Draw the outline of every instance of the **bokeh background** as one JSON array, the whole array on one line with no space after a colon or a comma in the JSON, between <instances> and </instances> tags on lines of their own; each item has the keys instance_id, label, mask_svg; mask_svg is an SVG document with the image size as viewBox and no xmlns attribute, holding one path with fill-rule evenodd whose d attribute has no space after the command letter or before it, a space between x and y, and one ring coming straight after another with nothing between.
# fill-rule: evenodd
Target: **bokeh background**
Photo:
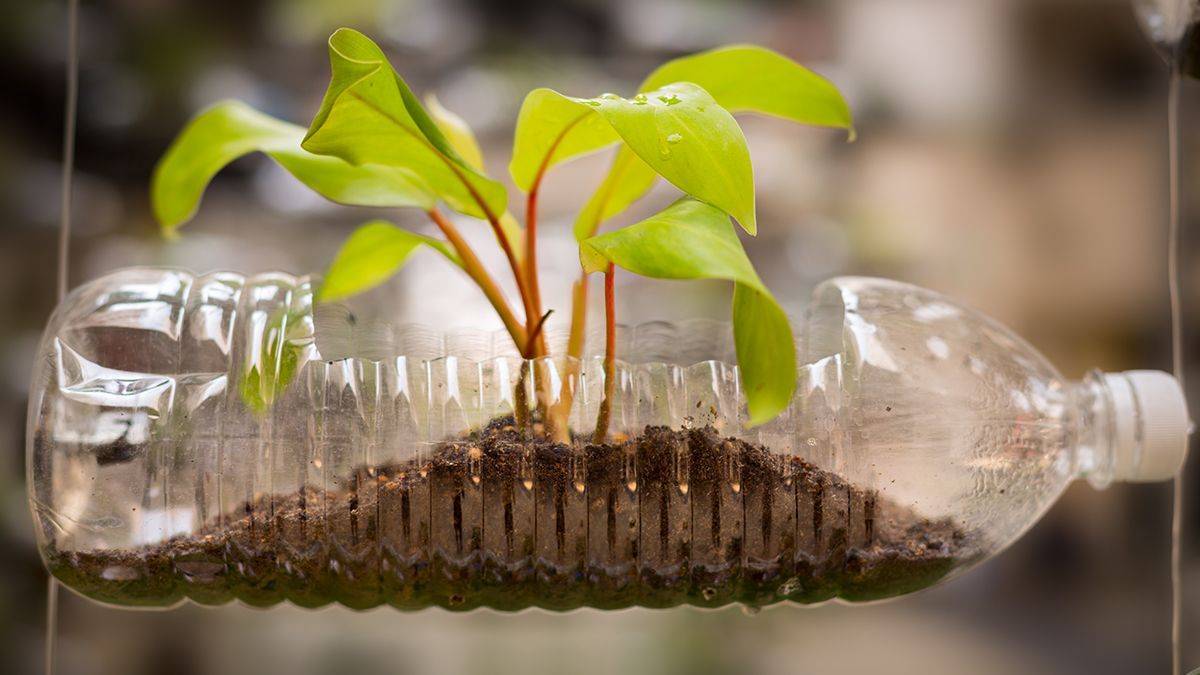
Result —
<instances>
[{"instance_id":1,"label":"bokeh background","mask_svg":"<svg viewBox=\"0 0 1200 675\"><path fill-rule=\"evenodd\" d=\"M834 80L852 103L860 138L763 119L742 120L756 164L761 236L746 243L766 280L792 312L802 311L810 287L832 274L863 273L894 277L947 292L1015 327L1073 378L1089 369L1169 368L1166 251L1165 67L1139 31L1128 1L1088 0L109 0L83 3L76 215L70 272L72 284L132 264L169 264L204 269L319 271L351 227L376 213L326 205L261 158L242 160L219 177L181 241L162 241L149 214L146 189L154 161L188 117L205 104L232 96L306 125L327 82L324 38L339 25L352 25L379 39L415 90L435 93L480 134L493 175L506 177L512 126L524 92L541 84L579 95L631 91L646 72L667 58L729 42L758 42L788 54ZM1169 669L1169 485L1115 486L1101 493L1079 483L1026 537L996 559L934 590L870 607L776 608L749 617L737 609L517 615L373 612L185 608L167 613L125 612L99 607L66 592L60 603L59 665L63 673L679 672L950 673L1157 673ZM46 579L34 547L23 479L26 390L34 345L53 303L65 33L64 1L0 0L0 215L0 671L33 673L41 668ZM550 177L542 194L548 305L561 307L574 267L568 224L607 166L596 157L563 167ZM398 316L437 324L492 325L471 287L431 258L420 260L389 288ZM725 285L677 285L624 278L619 293L622 320L724 314L728 300ZM1200 462L1192 461L1187 509L1185 667L1200 667ZM1200 85L1184 90L1184 186L1200 196ZM1200 237L1184 230L1184 299L1194 308L1200 285L1195 253ZM663 188L628 217L645 214L673 197ZM1184 200L1187 224L1200 226L1197 197ZM413 213L384 215L423 228ZM1188 352L1196 355L1195 331L1188 327Z\"/></svg>"}]
</instances>

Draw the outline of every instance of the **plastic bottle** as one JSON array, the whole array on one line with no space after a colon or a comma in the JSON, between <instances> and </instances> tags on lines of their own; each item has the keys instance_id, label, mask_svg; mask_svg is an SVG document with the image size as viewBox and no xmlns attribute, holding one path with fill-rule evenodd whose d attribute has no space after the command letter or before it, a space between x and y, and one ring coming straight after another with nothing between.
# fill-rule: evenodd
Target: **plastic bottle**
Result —
<instances>
[{"instance_id":1,"label":"plastic bottle","mask_svg":"<svg viewBox=\"0 0 1200 675\"><path fill-rule=\"evenodd\" d=\"M176 270L128 268L75 290L52 316L35 363L28 424L28 489L41 551L48 567L68 588L100 601L126 606L168 607L181 601L319 605L473 608L671 606L877 600L925 588L995 554L1029 528L1071 482L1153 481L1171 478L1183 461L1189 422L1176 380L1161 372L1097 373L1068 382L1030 346L998 324L931 291L880 279L841 278L822 283L797 334L801 367L791 408L769 424L746 430L728 327L711 322L643 325L623 331L609 443L594 446L589 438L604 387L597 357L569 369L562 360L521 361L501 335L372 323L337 305L312 310L309 280L285 275L192 274ZM570 388L572 443L554 444L542 434L538 391L559 392Z\"/></svg>"}]
</instances>

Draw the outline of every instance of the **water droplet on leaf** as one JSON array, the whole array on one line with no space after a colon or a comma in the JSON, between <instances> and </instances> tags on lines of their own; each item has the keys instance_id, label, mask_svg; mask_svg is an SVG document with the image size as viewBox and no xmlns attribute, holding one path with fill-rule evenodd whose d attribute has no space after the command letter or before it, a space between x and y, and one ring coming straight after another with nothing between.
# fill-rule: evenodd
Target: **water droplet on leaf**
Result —
<instances>
[{"instance_id":1,"label":"water droplet on leaf","mask_svg":"<svg viewBox=\"0 0 1200 675\"><path fill-rule=\"evenodd\" d=\"M681 134L675 133L671 133L673 134L668 135L666 139L669 144L676 144L680 142L683 138Z\"/></svg>"}]
</instances>

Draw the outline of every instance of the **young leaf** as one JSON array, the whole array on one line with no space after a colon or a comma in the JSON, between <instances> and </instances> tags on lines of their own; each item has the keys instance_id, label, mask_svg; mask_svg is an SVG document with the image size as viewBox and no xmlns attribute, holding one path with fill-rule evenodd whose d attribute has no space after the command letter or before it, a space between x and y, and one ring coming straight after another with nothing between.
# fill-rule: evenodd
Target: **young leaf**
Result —
<instances>
[{"instance_id":1,"label":"young leaf","mask_svg":"<svg viewBox=\"0 0 1200 675\"><path fill-rule=\"evenodd\" d=\"M443 106L435 95L429 94L425 100L425 104L432 119L450 144L464 161L473 168L482 172L484 168L484 161L482 151L473 132L463 118Z\"/></svg>"},{"instance_id":2,"label":"young leaf","mask_svg":"<svg viewBox=\"0 0 1200 675\"><path fill-rule=\"evenodd\" d=\"M509 169L515 184L524 191L528 191L541 174L556 164L592 152L619 141L620 137L612 127L593 107L549 89L541 88L528 93L522 105L515 130L513 155Z\"/></svg>"},{"instance_id":3,"label":"young leaf","mask_svg":"<svg viewBox=\"0 0 1200 675\"><path fill-rule=\"evenodd\" d=\"M691 82L707 90L718 103L731 112L755 112L778 117L803 124L846 129L852 129L852 118L848 105L832 83L801 65L771 50L751 45L731 45L673 60L661 66L648 76L639 89L645 91L681 81Z\"/></svg>"},{"instance_id":4,"label":"young leaf","mask_svg":"<svg viewBox=\"0 0 1200 675\"><path fill-rule=\"evenodd\" d=\"M439 252L457 265L462 266L458 256L445 242L406 231L386 221L376 220L361 225L343 244L327 272L317 295L317 302L336 301L356 294L381 284L397 272L420 247L427 246Z\"/></svg>"},{"instance_id":5,"label":"young leaf","mask_svg":"<svg viewBox=\"0 0 1200 675\"><path fill-rule=\"evenodd\" d=\"M168 235L194 215L206 186L220 169L242 156L255 151L265 153L307 186L332 201L351 205L431 208L436 200L424 182L406 169L367 164L355 166L337 158L312 154L299 147L306 129L263 114L240 102L226 101L215 105L197 115L176 138L155 169L151 185L151 203L156 218Z\"/></svg>"},{"instance_id":6,"label":"young leaf","mask_svg":"<svg viewBox=\"0 0 1200 675\"><path fill-rule=\"evenodd\" d=\"M687 193L732 215L748 232L755 233L753 176L745 140L735 120L701 88L688 83L677 83L628 99L609 94L593 99L570 98L547 89L536 90L526 100L522 110L511 168L515 182L526 190L540 172L552 164L603 147L618 137L645 165ZM595 116L607 123L612 132L605 132Z\"/></svg>"},{"instance_id":7,"label":"young leaf","mask_svg":"<svg viewBox=\"0 0 1200 675\"><path fill-rule=\"evenodd\" d=\"M685 197L651 218L625 228L584 240L580 248L581 261L588 272L602 271L609 262L642 276L666 279L725 279L735 283L732 316L736 351L752 426L768 421L788 406L796 384L796 358L790 325L785 314L755 272L726 214L710 205Z\"/></svg>"},{"instance_id":8,"label":"young leaf","mask_svg":"<svg viewBox=\"0 0 1200 675\"><path fill-rule=\"evenodd\" d=\"M803 124L849 129L853 138L852 117L848 106L833 84L797 63L771 50L751 45L733 45L673 60L656 69L640 86L639 91L649 91L673 82L691 82L707 90L719 104L732 113L752 112L774 116ZM618 153L608 174L577 218L575 229L577 238L589 237L597 224L623 211L652 187L657 177L651 169L638 162L628 149L622 148Z\"/></svg>"},{"instance_id":9,"label":"young leaf","mask_svg":"<svg viewBox=\"0 0 1200 675\"><path fill-rule=\"evenodd\" d=\"M472 167L455 149L394 69L376 44L357 31L341 28L328 39L332 77L321 105L302 144L303 148L316 154L336 156L352 164L376 164L405 168L420 176L451 208L474 217L498 217L505 209L507 197L504 187Z\"/></svg>"},{"instance_id":10,"label":"young leaf","mask_svg":"<svg viewBox=\"0 0 1200 675\"><path fill-rule=\"evenodd\" d=\"M736 120L703 89L693 84L681 82L650 91L631 100L616 98L601 98L597 109L621 136L628 148L658 173L685 192L728 213L750 234L756 233L753 174L745 139Z\"/></svg>"}]
</instances>

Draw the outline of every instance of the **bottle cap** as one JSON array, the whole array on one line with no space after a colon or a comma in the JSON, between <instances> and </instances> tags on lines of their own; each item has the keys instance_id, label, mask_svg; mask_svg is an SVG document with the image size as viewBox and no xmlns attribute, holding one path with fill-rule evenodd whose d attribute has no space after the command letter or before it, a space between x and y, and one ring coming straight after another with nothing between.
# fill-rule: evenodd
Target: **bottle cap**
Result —
<instances>
[{"instance_id":1,"label":"bottle cap","mask_svg":"<svg viewBox=\"0 0 1200 675\"><path fill-rule=\"evenodd\" d=\"M1186 457L1191 426L1185 397L1178 381L1171 375L1158 371L1127 371L1119 373L1105 373L1104 378L1112 397L1113 408L1114 456L1113 479L1135 482L1148 482L1169 480L1181 470Z\"/></svg>"}]
</instances>

